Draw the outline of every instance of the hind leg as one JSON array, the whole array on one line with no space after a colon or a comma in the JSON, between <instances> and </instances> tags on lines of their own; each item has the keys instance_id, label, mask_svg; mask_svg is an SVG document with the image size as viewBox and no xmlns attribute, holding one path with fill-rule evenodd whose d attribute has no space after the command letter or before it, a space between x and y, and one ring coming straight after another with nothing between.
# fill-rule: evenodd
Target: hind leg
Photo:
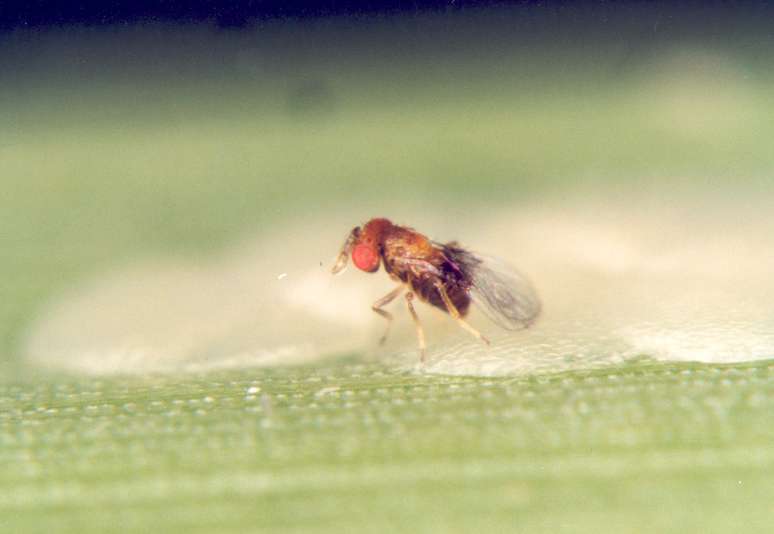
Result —
<instances>
[{"instance_id":1,"label":"hind leg","mask_svg":"<svg viewBox=\"0 0 774 534\"><path fill-rule=\"evenodd\" d=\"M457 321L459 325L484 343L488 345L490 344L489 340L485 337L477 330L470 325L464 320L456 307L450 298L444 286L439 281L435 285L450 315Z\"/></svg>"}]
</instances>

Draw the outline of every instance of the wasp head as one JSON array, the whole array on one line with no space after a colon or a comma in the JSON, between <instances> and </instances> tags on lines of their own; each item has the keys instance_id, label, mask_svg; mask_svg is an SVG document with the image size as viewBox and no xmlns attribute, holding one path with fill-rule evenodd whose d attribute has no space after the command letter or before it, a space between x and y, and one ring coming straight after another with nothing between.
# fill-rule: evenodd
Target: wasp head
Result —
<instances>
[{"instance_id":1,"label":"wasp head","mask_svg":"<svg viewBox=\"0 0 774 534\"><path fill-rule=\"evenodd\" d=\"M356 267L366 272L374 272L378 270L381 261L379 245L381 237L384 232L384 228L392 224L385 219L372 219L362 228L357 226L351 231L344 244L331 271L335 274L343 270L347 263L350 255Z\"/></svg>"},{"instance_id":2,"label":"wasp head","mask_svg":"<svg viewBox=\"0 0 774 534\"><path fill-rule=\"evenodd\" d=\"M379 267L380 259L377 247L368 243L357 243L352 250L352 259L354 264L360 269L367 272L375 272Z\"/></svg>"}]
</instances>

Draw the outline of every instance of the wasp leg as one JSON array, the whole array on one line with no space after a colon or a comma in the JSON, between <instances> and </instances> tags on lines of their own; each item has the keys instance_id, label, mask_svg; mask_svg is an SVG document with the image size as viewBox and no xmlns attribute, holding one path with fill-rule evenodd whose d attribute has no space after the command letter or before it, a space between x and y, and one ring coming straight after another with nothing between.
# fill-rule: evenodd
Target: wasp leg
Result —
<instances>
[{"instance_id":1,"label":"wasp leg","mask_svg":"<svg viewBox=\"0 0 774 534\"><path fill-rule=\"evenodd\" d=\"M477 330L470 325L464 320L456 307L450 298L444 286L439 282L434 284L440 295L450 315L458 322L461 327L486 344L489 345L490 341Z\"/></svg>"},{"instance_id":2,"label":"wasp leg","mask_svg":"<svg viewBox=\"0 0 774 534\"><path fill-rule=\"evenodd\" d=\"M372 306L372 310L387 320L387 326L383 335L380 339L379 344L382 345L385 343L388 336L393 319L393 315L381 308L389 303L397 297L403 291L404 287L401 285L383 297L374 302Z\"/></svg>"},{"instance_id":3,"label":"wasp leg","mask_svg":"<svg viewBox=\"0 0 774 534\"><path fill-rule=\"evenodd\" d=\"M425 361L426 346L424 332L419 318L415 310L412 301L415 295L411 292L407 292L405 295L406 300L409 311L415 323L420 353L420 360L423 364Z\"/></svg>"}]
</instances>

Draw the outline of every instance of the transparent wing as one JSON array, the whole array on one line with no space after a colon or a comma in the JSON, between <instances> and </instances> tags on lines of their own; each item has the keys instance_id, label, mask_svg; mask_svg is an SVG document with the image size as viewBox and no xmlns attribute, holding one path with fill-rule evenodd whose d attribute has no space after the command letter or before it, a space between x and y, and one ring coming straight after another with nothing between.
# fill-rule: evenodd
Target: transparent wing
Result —
<instances>
[{"instance_id":1,"label":"transparent wing","mask_svg":"<svg viewBox=\"0 0 774 534\"><path fill-rule=\"evenodd\" d=\"M541 303L533 286L528 279L516 270L501 260L472 253L460 248L454 242L443 246L444 252L451 263L456 265L469 281L472 300L484 313L488 318L503 328L510 330L517 330L529 327L539 315L541 308Z\"/></svg>"}]
</instances>

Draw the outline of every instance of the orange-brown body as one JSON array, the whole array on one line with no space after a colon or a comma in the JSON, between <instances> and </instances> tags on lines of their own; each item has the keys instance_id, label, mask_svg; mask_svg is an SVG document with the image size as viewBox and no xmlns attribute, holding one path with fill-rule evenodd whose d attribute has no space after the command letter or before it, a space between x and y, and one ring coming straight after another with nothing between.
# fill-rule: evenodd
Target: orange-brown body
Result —
<instances>
[{"instance_id":1,"label":"orange-brown body","mask_svg":"<svg viewBox=\"0 0 774 534\"><path fill-rule=\"evenodd\" d=\"M465 275L448 260L442 249L421 233L409 228L396 225L383 218L375 218L366 223L356 241L376 249L387 273L395 280L407 284L418 297L448 314L447 308L436 284L442 284L453 304L462 316L466 315L470 306L470 298L468 293L470 282Z\"/></svg>"},{"instance_id":2,"label":"orange-brown body","mask_svg":"<svg viewBox=\"0 0 774 534\"><path fill-rule=\"evenodd\" d=\"M384 218L374 218L361 227L356 227L351 230L332 268L332 273L337 274L345 268L350 256L358 269L373 274L383 264L387 274L401 285L373 303L372 310L387 320L387 328L379 343L385 343L394 316L383 308L403 293L416 328L421 361L424 361L426 346L423 327L411 301L416 297L447 313L464 329L484 343L489 344L488 339L463 319L471 307L471 302L478 304L487 316L505 329L514 330L525 328L532 324L542 308L532 285L516 271L495 264L497 260L486 260L452 242L444 244L432 241L422 234L410 228L396 225Z\"/></svg>"}]
</instances>

